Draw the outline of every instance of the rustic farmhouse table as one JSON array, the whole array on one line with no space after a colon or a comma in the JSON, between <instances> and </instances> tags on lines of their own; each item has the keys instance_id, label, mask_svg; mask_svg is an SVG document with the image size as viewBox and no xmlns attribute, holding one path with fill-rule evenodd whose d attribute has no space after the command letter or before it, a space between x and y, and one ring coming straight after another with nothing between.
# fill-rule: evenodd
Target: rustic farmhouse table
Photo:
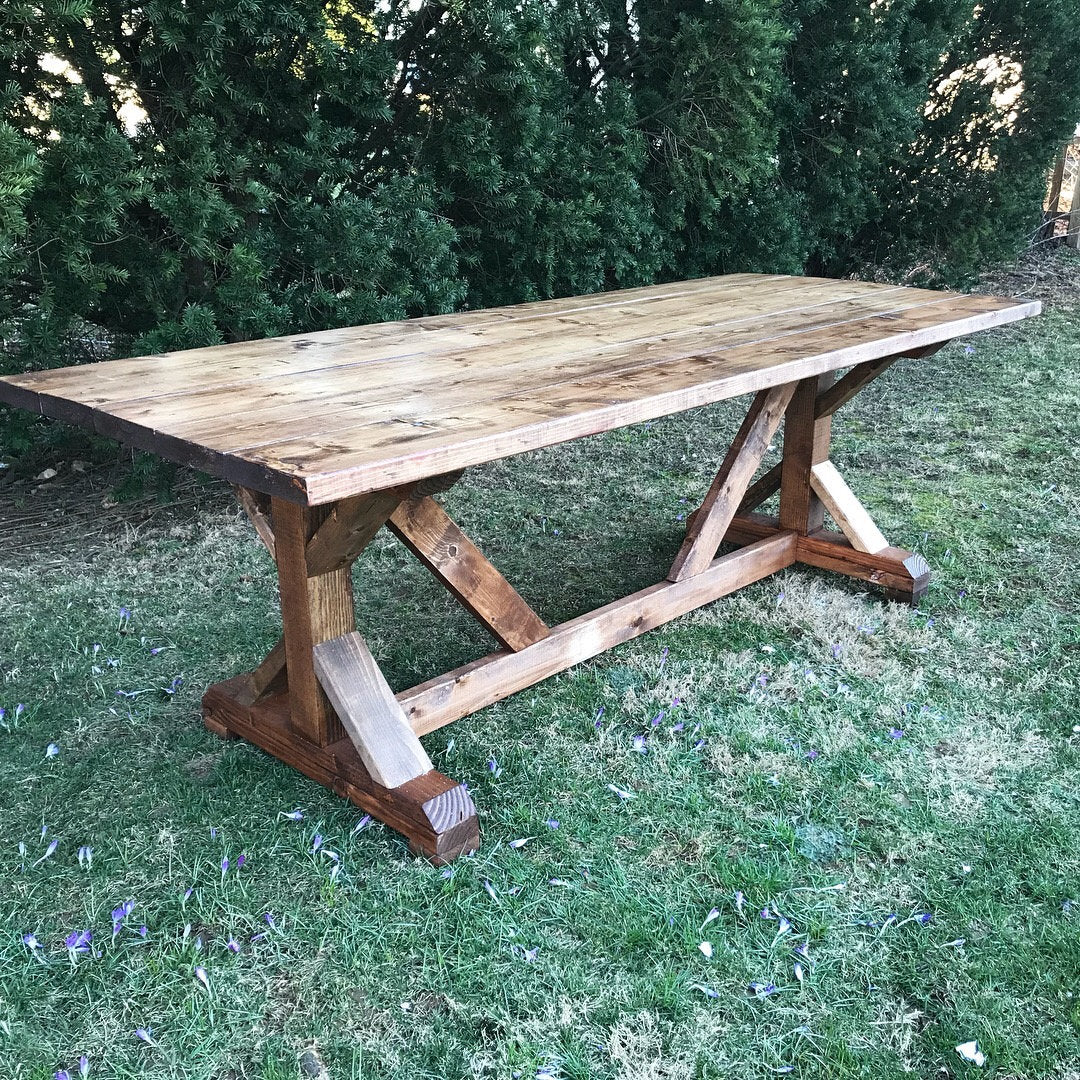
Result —
<instances>
[{"instance_id":1,"label":"rustic farmhouse table","mask_svg":"<svg viewBox=\"0 0 1080 1080\"><path fill-rule=\"evenodd\" d=\"M414 849L440 862L477 847L476 811L465 788L435 770L418 737L678 616L798 562L882 585L890 597L916 602L927 589L929 570L921 556L889 545L828 458L832 414L900 357L926 358L952 338L1036 315L1039 303L848 281L742 274L588 296L185 351L9 377L0 381L0 400L80 425L229 480L278 567L284 637L254 671L210 687L203 700L206 727L225 737L243 736L407 835ZM454 483L469 466L744 394L756 395L689 528L664 581L560 625L548 626L451 520L433 495ZM498 651L395 695L355 626L351 565L381 527L387 526L499 642ZM754 481L754 474L783 420L783 461ZM767 518L753 510L779 490L779 515ZM718 558L722 542L738 546ZM824 527L826 511L839 530Z\"/></svg>"}]
</instances>

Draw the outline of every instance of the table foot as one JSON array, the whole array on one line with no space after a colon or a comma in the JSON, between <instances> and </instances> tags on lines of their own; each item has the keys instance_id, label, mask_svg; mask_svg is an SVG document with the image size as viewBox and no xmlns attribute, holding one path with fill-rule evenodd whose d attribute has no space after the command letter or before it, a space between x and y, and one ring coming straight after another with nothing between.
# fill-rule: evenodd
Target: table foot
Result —
<instances>
[{"instance_id":1,"label":"table foot","mask_svg":"<svg viewBox=\"0 0 1080 1080\"><path fill-rule=\"evenodd\" d=\"M208 729L226 737L242 737L349 800L406 837L411 850L440 865L479 848L479 828L476 812L466 787L433 769L390 789L373 780L349 738L345 737L320 747L295 732L290 726L288 693L278 691L250 704L250 685L245 675L211 686L203 698L204 721Z\"/></svg>"},{"instance_id":2,"label":"table foot","mask_svg":"<svg viewBox=\"0 0 1080 1080\"><path fill-rule=\"evenodd\" d=\"M930 579L930 569L923 555L890 545L875 552L859 551L843 534L823 529L809 535L799 536L795 539L795 562L845 574L882 587L887 598L917 606L927 593ZM725 537L725 542L743 546L782 533L778 518L759 514L744 514L735 517Z\"/></svg>"}]
</instances>

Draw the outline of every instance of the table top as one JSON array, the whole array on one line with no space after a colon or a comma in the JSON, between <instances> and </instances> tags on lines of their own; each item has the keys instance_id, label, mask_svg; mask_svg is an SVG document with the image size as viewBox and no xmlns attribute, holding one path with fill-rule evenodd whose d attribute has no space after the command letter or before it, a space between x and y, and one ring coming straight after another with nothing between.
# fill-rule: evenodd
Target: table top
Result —
<instances>
[{"instance_id":1,"label":"table top","mask_svg":"<svg viewBox=\"0 0 1080 1080\"><path fill-rule=\"evenodd\" d=\"M831 279L739 274L592 295L182 351L0 378L0 401L77 424L255 489L312 506L379 490L921 347L1039 314L1039 302Z\"/></svg>"}]
</instances>

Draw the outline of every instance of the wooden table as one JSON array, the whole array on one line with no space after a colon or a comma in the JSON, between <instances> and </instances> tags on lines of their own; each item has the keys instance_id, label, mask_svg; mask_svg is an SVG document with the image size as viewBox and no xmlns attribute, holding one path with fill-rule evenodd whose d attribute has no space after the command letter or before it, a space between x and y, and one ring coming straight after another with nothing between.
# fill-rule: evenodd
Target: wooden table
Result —
<instances>
[{"instance_id":1,"label":"wooden table","mask_svg":"<svg viewBox=\"0 0 1080 1080\"><path fill-rule=\"evenodd\" d=\"M0 380L0 400L80 425L229 480L279 569L283 638L254 671L210 687L203 700L207 728L225 737L243 736L407 835L414 849L442 862L478 846L476 811L464 786L435 771L418 737L793 563L826 568L883 586L888 596L916 603L927 588L929 570L921 556L889 545L828 458L832 414L900 357L925 359L952 338L1036 315L1039 303L847 281L746 274L201 349L14 376ZM548 626L450 519L433 495L455 483L469 466L744 394L753 402L675 556L666 580L559 626ZM498 651L395 695L356 628L351 564L385 525L497 639ZM754 481L754 474L783 420L783 461ZM752 512L779 490L778 517ZM718 558L722 542L738 546ZM839 530L824 528L827 511Z\"/></svg>"}]
</instances>

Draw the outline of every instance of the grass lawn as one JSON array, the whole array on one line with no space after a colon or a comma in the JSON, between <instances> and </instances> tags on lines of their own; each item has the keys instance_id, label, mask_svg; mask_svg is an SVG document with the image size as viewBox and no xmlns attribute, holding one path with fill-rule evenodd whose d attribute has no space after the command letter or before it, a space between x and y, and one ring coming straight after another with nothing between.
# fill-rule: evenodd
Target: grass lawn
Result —
<instances>
[{"instance_id":1,"label":"grass lawn","mask_svg":"<svg viewBox=\"0 0 1080 1080\"><path fill-rule=\"evenodd\" d=\"M252 666L279 636L272 563L219 484L198 485L182 508L101 510L94 466L77 476L61 453L56 481L0 494L0 735L0 1077L42 1080L88 1056L91 1077L285 1078L667 1078L1080 1076L1080 586L1080 260L1062 254L1051 261L1055 302L1043 318L952 345L929 363L901 363L837 416L835 459L892 542L924 552L936 576L919 611L888 604L852 580L794 569L679 620L425 739L437 768L470 784L481 819L483 849L444 872L411 857L399 836L245 743L220 743L200 725L204 686ZM444 497L450 511L550 623L659 580L735 426L739 401L480 468ZM360 624L397 687L491 650L484 635L388 534L356 566ZM961 1060L954 1047L975 1038L987 1057L982 1070ZM26 529L28 512L54 524Z\"/></svg>"}]
</instances>

